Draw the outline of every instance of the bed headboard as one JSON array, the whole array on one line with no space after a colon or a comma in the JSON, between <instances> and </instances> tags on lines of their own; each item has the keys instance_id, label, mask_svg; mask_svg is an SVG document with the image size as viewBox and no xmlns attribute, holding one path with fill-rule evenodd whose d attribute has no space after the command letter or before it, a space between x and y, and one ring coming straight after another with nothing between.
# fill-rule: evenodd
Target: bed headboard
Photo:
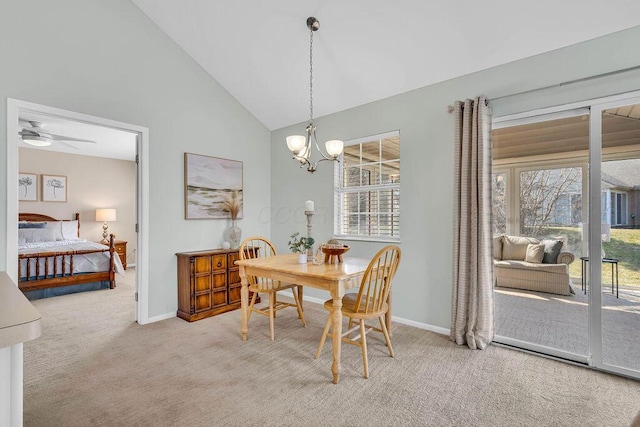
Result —
<instances>
[{"instance_id":1,"label":"bed headboard","mask_svg":"<svg viewBox=\"0 0 640 427\"><path fill-rule=\"evenodd\" d=\"M50 216L42 214L32 213L19 213L18 221L43 221L45 222L50 221L61 221ZM79 238L79 230L80 224L79 217L79 213L75 212L73 220L76 220L78 229L77 232ZM71 220L63 220L66 221L73 221Z\"/></svg>"}]
</instances>

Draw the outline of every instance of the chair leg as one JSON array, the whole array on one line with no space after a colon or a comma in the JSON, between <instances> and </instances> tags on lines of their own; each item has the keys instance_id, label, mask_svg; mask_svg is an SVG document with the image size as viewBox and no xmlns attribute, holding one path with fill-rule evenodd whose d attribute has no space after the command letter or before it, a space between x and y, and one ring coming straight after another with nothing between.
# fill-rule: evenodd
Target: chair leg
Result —
<instances>
[{"instance_id":1,"label":"chair leg","mask_svg":"<svg viewBox=\"0 0 640 427\"><path fill-rule=\"evenodd\" d=\"M254 292L250 303L249 305L247 317L247 324L248 324L255 304L258 293L256 292Z\"/></svg>"},{"instance_id":2,"label":"chair leg","mask_svg":"<svg viewBox=\"0 0 640 427\"><path fill-rule=\"evenodd\" d=\"M330 314L327 319L319 345L315 356L316 360L320 355L327 336L328 334L329 329L331 325L331 314Z\"/></svg>"},{"instance_id":3,"label":"chair leg","mask_svg":"<svg viewBox=\"0 0 640 427\"><path fill-rule=\"evenodd\" d=\"M306 327L306 321L303 312L301 302L301 300L297 292L295 287L291 288L294 299L298 313L298 315L301 320L304 327Z\"/></svg>"},{"instance_id":4,"label":"chair leg","mask_svg":"<svg viewBox=\"0 0 640 427\"><path fill-rule=\"evenodd\" d=\"M271 340L273 341L275 340L274 325L274 318L275 313L274 309L276 296L274 292L270 292L269 295L269 316L270 326Z\"/></svg>"},{"instance_id":5,"label":"chair leg","mask_svg":"<svg viewBox=\"0 0 640 427\"><path fill-rule=\"evenodd\" d=\"M364 378L367 379L369 378L368 362L367 351L366 332L364 319L360 319L360 324L361 343L364 371Z\"/></svg>"},{"instance_id":6,"label":"chair leg","mask_svg":"<svg viewBox=\"0 0 640 427\"><path fill-rule=\"evenodd\" d=\"M394 357L394 352L391 343L387 327L386 328L386 323L384 319L384 316L380 316L379 319L385 340L390 353L390 357Z\"/></svg>"}]
</instances>

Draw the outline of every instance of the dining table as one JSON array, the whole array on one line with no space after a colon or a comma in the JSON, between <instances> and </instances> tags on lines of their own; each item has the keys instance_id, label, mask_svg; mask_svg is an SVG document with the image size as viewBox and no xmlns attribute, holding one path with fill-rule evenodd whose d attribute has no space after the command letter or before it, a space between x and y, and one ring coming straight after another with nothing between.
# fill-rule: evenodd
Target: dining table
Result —
<instances>
[{"instance_id":1,"label":"dining table","mask_svg":"<svg viewBox=\"0 0 640 427\"><path fill-rule=\"evenodd\" d=\"M342 299L348 289L359 287L370 260L356 257L343 257L342 262L316 264L312 262L298 263L298 254L287 254L268 257L239 260L235 262L239 267L239 273L241 280L241 328L242 340L246 341L248 337L248 327L247 323L249 304L248 277L253 276L329 291L335 309L332 316L332 362L331 369L333 376L333 383L338 384L341 367L340 363L342 336ZM386 319L387 326L390 326L391 314L389 309Z\"/></svg>"}]
</instances>

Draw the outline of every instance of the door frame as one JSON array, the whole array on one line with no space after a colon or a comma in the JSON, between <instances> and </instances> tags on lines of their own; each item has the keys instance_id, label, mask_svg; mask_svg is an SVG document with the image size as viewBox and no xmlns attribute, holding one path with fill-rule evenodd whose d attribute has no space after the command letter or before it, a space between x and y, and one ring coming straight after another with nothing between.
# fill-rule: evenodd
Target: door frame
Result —
<instances>
[{"instance_id":1,"label":"door frame","mask_svg":"<svg viewBox=\"0 0 640 427\"><path fill-rule=\"evenodd\" d=\"M7 158L6 162L7 166L6 243L6 271L13 281L18 284L17 272L18 244L17 226L18 216L18 147L19 117L21 112L31 112L58 118L111 128L132 133L138 135L136 147L138 162L137 168L136 221L138 225L136 263L136 285L138 297L135 303L136 321L140 324L149 323L148 250L149 234L148 230L149 218L149 129L145 127L62 109L11 98L7 98Z\"/></svg>"},{"instance_id":2,"label":"door frame","mask_svg":"<svg viewBox=\"0 0 640 427\"><path fill-rule=\"evenodd\" d=\"M587 194L589 226L588 253L600 254L602 249L601 234L601 173L602 151L602 111L609 108L633 104L640 104L640 90L592 99L539 109L501 116L493 118L492 124L495 129L507 126L565 117L577 114L584 108L590 109L589 118L589 144L588 163L589 169L588 180L583 180L583 187L588 182ZM603 363L602 352L603 345L602 336L602 281L601 277L602 269L601 263L589 262L590 287L594 290L589 293L589 302L588 319L589 355L585 356L501 336L496 336L496 342L581 363L585 363L596 369L634 378L640 378L640 372ZM502 171L502 164L495 169Z\"/></svg>"}]
</instances>

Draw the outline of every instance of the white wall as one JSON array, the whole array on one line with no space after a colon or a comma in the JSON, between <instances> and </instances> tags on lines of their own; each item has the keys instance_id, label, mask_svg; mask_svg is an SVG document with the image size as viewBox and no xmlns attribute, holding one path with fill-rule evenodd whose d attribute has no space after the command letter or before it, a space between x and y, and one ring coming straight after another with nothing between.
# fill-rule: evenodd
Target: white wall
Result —
<instances>
[{"instance_id":1,"label":"white wall","mask_svg":"<svg viewBox=\"0 0 640 427\"><path fill-rule=\"evenodd\" d=\"M315 121L320 142L336 138L347 140L394 130L400 130L401 149L401 245L403 256L393 291L393 315L443 328L450 327L452 278L453 138L453 121L446 108L456 100L486 94L490 99L531 89L638 65L640 38L640 26L630 30L444 82L324 117ZM271 233L279 251L287 250L287 237L294 231L304 232L303 202L312 198L319 213L314 218L314 233L318 241L327 241L333 234L333 167L324 162L313 176L293 162L285 143L285 136L302 132L306 124L300 124L272 132L272 174L271 187L273 215ZM602 79L500 100L493 103L495 116L640 89L640 72L632 72ZM352 242L349 255L370 257L380 248L381 244ZM326 294L309 289L308 295L326 299Z\"/></svg>"},{"instance_id":2,"label":"white wall","mask_svg":"<svg viewBox=\"0 0 640 427\"><path fill-rule=\"evenodd\" d=\"M71 219L76 211L80 214L80 237L89 240L98 241L102 239L103 223L95 221L95 208L117 208L117 221L109 223L108 233L114 233L117 239L127 241L128 263L135 263L136 235L135 231L136 213L136 165L134 161L121 160L61 153L39 149L19 148L19 172L38 174L38 201L19 201L19 212L29 212L45 214L58 219ZM42 174L67 176L67 203L41 202L42 187Z\"/></svg>"},{"instance_id":3,"label":"white wall","mask_svg":"<svg viewBox=\"0 0 640 427\"><path fill-rule=\"evenodd\" d=\"M175 252L220 247L226 220L185 221L184 216L183 173L183 153L188 152L244 161L244 217L239 224L245 234L270 234L267 219L258 218L261 208L270 204L269 167L269 131L263 126L163 33L129 0L62 0L55 2L32 0L16 2L3 2L0 18L0 39L10 42L0 44L0 53L4 66L0 68L0 129L6 129L6 101L8 97L106 118L149 128L150 201L149 246L149 318L176 312L177 304ZM0 173L0 224L6 224L6 176ZM0 234L0 270L6 270L6 232ZM0 135L0 164L6 164L6 137L4 131Z\"/></svg>"}]
</instances>

